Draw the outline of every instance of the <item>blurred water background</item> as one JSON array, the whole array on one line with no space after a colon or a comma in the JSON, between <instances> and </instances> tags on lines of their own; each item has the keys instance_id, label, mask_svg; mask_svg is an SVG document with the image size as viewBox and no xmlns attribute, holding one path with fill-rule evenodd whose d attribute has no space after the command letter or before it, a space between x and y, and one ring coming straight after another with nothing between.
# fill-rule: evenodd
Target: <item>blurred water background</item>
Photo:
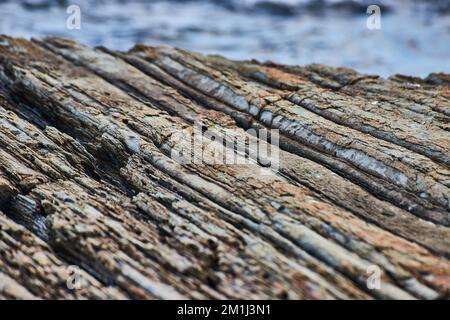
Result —
<instances>
[{"instance_id":1,"label":"blurred water background","mask_svg":"<svg viewBox=\"0 0 450 320\"><path fill-rule=\"evenodd\" d=\"M397 73L420 76L439 71L450 73L450 0L430 0L426 1L408 0L387 1L363 0L157 0L150 1L138 0L96 0L0 0L0 33L29 38L50 35L66 36L93 46L102 45L113 49L126 50L138 42L151 45L166 44L206 53L217 53L233 59L248 59L255 58L262 61L269 60L277 62L302 65L314 63L351 67L361 72L387 76ZM381 30L368 30L366 26L367 15L366 10L371 3L381 6ZM67 7L75 3L81 7L81 30L66 29Z\"/></svg>"}]
</instances>

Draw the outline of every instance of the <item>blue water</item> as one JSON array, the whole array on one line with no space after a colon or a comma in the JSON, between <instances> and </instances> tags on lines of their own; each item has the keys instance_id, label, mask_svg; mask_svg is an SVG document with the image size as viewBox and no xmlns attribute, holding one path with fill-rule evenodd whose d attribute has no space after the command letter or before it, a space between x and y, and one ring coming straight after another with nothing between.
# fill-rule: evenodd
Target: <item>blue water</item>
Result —
<instances>
[{"instance_id":1,"label":"blue water","mask_svg":"<svg viewBox=\"0 0 450 320\"><path fill-rule=\"evenodd\" d=\"M303 65L311 63L322 63L330 65L351 67L361 72L388 76L395 73L422 76L439 71L450 73L450 0L421 1L407 0L394 1L302 0L228 0L221 1L205 0L144 1L140 0L124 1L117 0L107 1L76 0L72 1L26 0L22 1L0 0L0 33L29 38L50 35L60 35L72 38L93 46L101 45L120 50L127 50L138 42L151 45L166 44L206 53L217 53L233 59L246 59L271 60L276 62ZM379 4L381 8L381 30L368 30L366 26L366 9L369 4ZM81 7L81 30L66 29L66 7L72 3Z\"/></svg>"}]
</instances>

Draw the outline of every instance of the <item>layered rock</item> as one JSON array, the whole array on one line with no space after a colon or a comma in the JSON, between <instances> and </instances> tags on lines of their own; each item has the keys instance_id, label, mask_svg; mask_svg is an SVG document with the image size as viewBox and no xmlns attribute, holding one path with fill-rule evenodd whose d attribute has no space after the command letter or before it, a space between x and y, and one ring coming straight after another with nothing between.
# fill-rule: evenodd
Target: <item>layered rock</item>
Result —
<instances>
[{"instance_id":1,"label":"layered rock","mask_svg":"<svg viewBox=\"0 0 450 320\"><path fill-rule=\"evenodd\" d=\"M386 80L349 70L318 65L299 67L253 61L237 62L217 56L205 56L173 48L137 46L128 52L114 52L104 48L90 48L62 38L29 41L1 36L0 47L0 298L207 299L368 299L372 298L419 299L448 298L450 287L450 133L450 90L443 74L433 74L425 80L398 75ZM226 140L230 131L247 141L255 139L248 129L279 129L278 166L273 169L248 148L224 145L207 135L187 157L195 161L179 161L172 156L182 146L191 145L196 128ZM195 160L199 149L220 152L224 149L242 164L209 163ZM373 266L380 269L381 287L375 290L366 284ZM69 285L74 267L82 279L78 288Z\"/></svg>"}]
</instances>

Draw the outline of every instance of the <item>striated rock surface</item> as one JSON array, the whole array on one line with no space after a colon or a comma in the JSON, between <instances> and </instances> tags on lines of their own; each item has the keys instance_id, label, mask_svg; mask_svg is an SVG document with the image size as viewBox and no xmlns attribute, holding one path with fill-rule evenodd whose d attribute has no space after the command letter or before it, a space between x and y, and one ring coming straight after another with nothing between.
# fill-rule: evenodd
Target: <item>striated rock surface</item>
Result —
<instances>
[{"instance_id":1,"label":"striated rock surface","mask_svg":"<svg viewBox=\"0 0 450 320\"><path fill-rule=\"evenodd\" d=\"M90 48L60 37L31 41L0 36L0 299L130 299L446 299L450 298L450 89L447 75L436 73L424 79L396 75L387 80L346 69L314 65L299 67L252 61L236 62L217 56L205 56L173 48L137 46L128 52L114 52L104 48ZM225 150L237 159L250 160L242 165L196 161L197 154L187 156L195 161L179 161L173 157L182 146L191 145L196 128L227 140L229 131L249 142L255 138L248 129L279 129L278 167L274 170L249 148L226 144ZM192 150L221 151L224 146L210 135ZM367 286L373 270L379 270L380 288Z\"/></svg>"}]
</instances>

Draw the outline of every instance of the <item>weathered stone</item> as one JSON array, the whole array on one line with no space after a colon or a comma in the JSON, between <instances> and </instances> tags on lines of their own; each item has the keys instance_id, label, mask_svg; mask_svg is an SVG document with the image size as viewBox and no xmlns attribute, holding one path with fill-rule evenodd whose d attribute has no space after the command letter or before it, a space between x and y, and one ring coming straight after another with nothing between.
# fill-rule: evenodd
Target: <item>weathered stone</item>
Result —
<instances>
[{"instance_id":1,"label":"weathered stone","mask_svg":"<svg viewBox=\"0 0 450 320\"><path fill-rule=\"evenodd\" d=\"M128 52L114 52L104 48L93 49L66 39L56 38L29 41L0 36L0 248L0 298L145 299L269 299L278 298L301 299L424 299L449 298L450 285L450 149L449 120L450 100L447 74L432 74L426 80L397 75L385 80L346 69L314 65L303 67L230 61L218 56L206 56L170 48L137 46ZM215 137L226 137L229 131L250 141L255 138L245 129L280 128L279 168L272 171L253 151L226 146L226 151L247 164L233 165L175 161L172 153L189 144L198 125ZM373 264L380 268L381 288L372 290L366 284ZM214 153L224 147L209 136L196 147ZM70 270L80 273L79 287L73 287Z\"/></svg>"}]
</instances>

